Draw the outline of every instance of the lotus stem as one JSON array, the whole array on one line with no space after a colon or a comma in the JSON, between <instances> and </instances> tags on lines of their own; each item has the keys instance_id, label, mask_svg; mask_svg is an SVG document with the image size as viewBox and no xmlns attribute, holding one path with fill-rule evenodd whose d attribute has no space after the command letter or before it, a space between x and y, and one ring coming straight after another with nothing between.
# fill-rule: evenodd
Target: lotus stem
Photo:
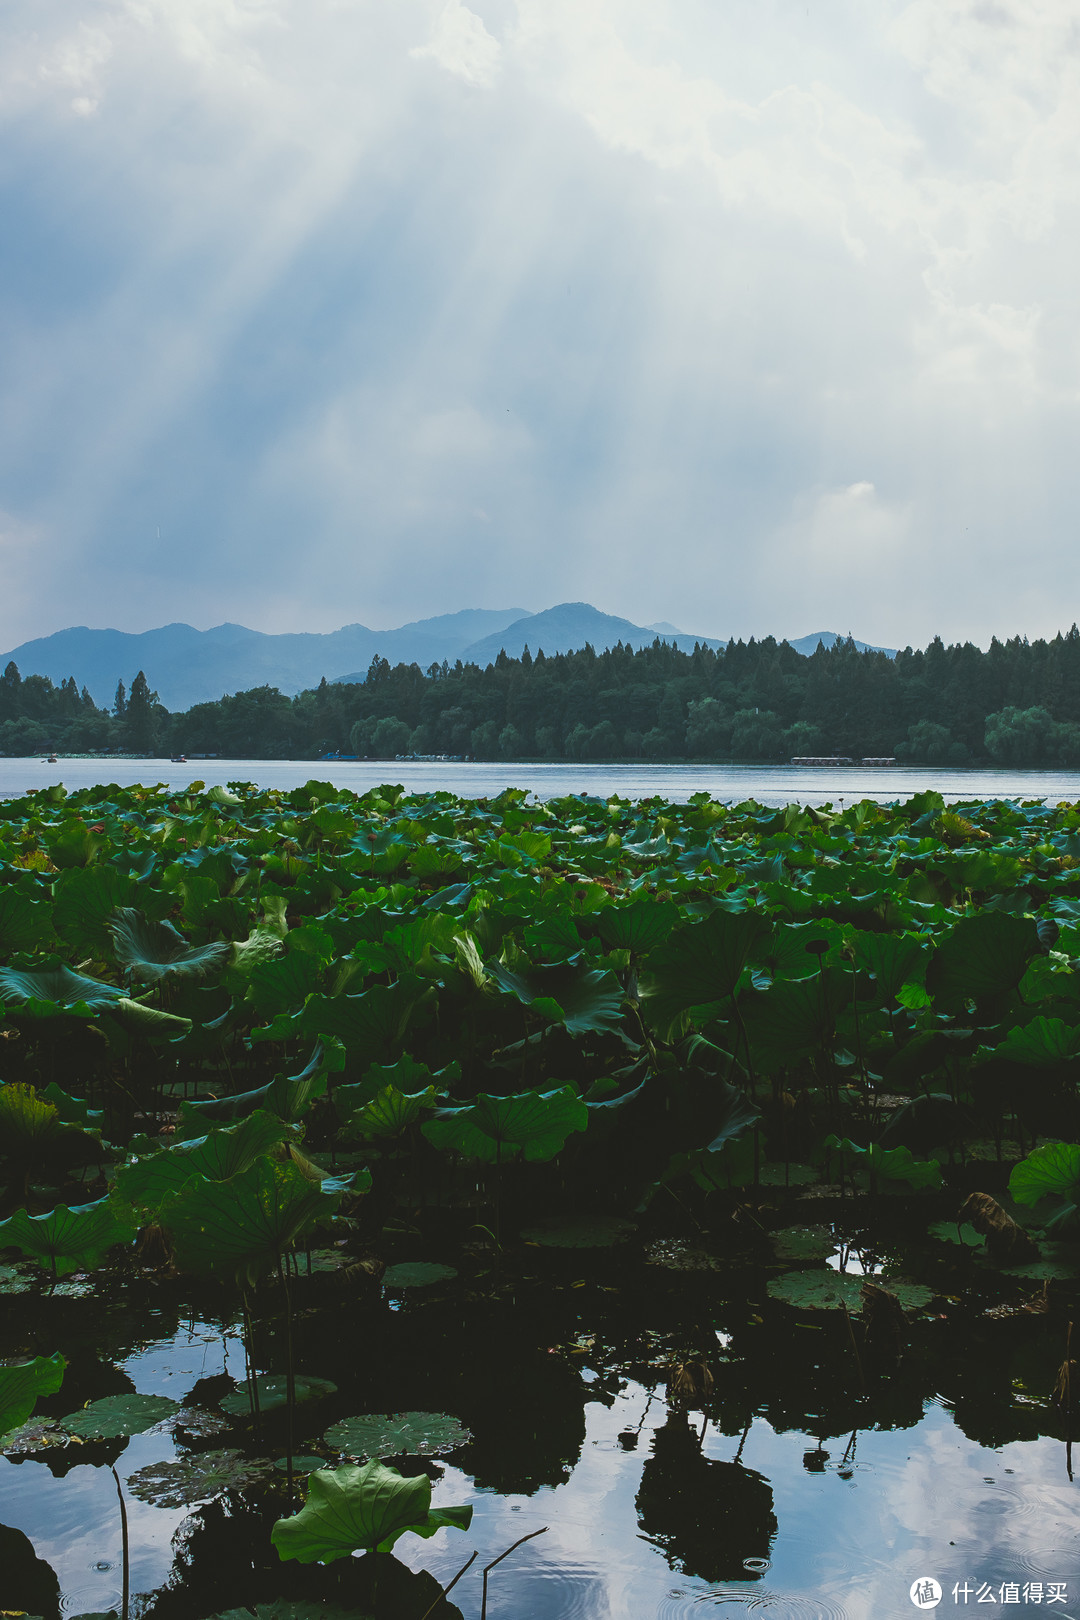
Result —
<instances>
[{"instance_id":1,"label":"lotus stem","mask_svg":"<svg viewBox=\"0 0 1080 1620\"><path fill-rule=\"evenodd\" d=\"M483 1569L483 1580L482 1603L480 1620L487 1620L487 1602L488 1578L490 1571L518 1547L524 1543L546 1532L549 1527L543 1527L523 1536L516 1541Z\"/></svg>"},{"instance_id":2,"label":"lotus stem","mask_svg":"<svg viewBox=\"0 0 1080 1620\"><path fill-rule=\"evenodd\" d=\"M122 1599L120 1620L129 1620L130 1553L128 1524L125 1501L120 1480L115 1467L110 1468L116 1484L120 1508L122 1543Z\"/></svg>"},{"instance_id":3,"label":"lotus stem","mask_svg":"<svg viewBox=\"0 0 1080 1620\"><path fill-rule=\"evenodd\" d=\"M467 1571L478 1556L478 1551L474 1551L467 1561L447 1585L441 1589L439 1594L420 1618L420 1620L429 1620L429 1617Z\"/></svg>"}]
</instances>

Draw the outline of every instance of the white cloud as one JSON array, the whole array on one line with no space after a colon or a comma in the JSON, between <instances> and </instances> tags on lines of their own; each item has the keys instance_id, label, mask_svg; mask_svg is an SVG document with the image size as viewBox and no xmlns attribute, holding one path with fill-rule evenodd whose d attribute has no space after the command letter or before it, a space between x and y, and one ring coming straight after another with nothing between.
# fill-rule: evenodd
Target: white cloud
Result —
<instances>
[{"instance_id":1,"label":"white cloud","mask_svg":"<svg viewBox=\"0 0 1080 1620\"><path fill-rule=\"evenodd\" d=\"M0 501L26 530L55 537L23 600L19 639L84 617L134 628L175 616L279 624L284 603L301 623L404 618L450 606L586 596L642 622L665 618L711 634L840 627L879 641L1053 630L1079 578L1075 418L1080 396L1080 53L1065 0L890 0L840 13L786 3L703 7L690 0L340 0L23 0L0 43L0 114L9 161L7 232L18 244L0 279ZM1044 567L1031 570L1024 546L1036 534ZM319 563L295 577L298 546Z\"/></svg>"},{"instance_id":2,"label":"white cloud","mask_svg":"<svg viewBox=\"0 0 1080 1620\"><path fill-rule=\"evenodd\" d=\"M410 54L416 58L431 58L447 71L476 86L491 86L498 72L501 50L499 43L487 30L482 19L459 0L447 0L435 23L431 39L426 45L414 48Z\"/></svg>"}]
</instances>

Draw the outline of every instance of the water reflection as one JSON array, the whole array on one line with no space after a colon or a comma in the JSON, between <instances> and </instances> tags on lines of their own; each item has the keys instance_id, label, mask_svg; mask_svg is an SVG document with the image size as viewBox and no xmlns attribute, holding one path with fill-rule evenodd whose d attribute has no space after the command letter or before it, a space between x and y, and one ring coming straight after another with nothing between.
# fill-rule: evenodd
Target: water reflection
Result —
<instances>
[{"instance_id":1,"label":"water reflection","mask_svg":"<svg viewBox=\"0 0 1080 1620\"><path fill-rule=\"evenodd\" d=\"M761 1474L738 1463L706 1460L701 1451L702 1436L692 1428L687 1413L672 1410L666 1422L653 1436L653 1454L644 1467L636 1500L639 1524L650 1540L662 1550L673 1570L712 1582L758 1579L768 1561L777 1526L770 1483Z\"/></svg>"}]
</instances>

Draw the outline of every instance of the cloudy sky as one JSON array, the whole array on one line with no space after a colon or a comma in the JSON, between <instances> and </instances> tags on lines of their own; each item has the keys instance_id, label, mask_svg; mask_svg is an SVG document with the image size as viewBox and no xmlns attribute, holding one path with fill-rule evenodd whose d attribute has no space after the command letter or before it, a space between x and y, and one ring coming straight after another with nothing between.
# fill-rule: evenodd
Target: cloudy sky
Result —
<instances>
[{"instance_id":1,"label":"cloudy sky","mask_svg":"<svg viewBox=\"0 0 1080 1620\"><path fill-rule=\"evenodd\" d=\"M468 606L542 608L569 599L715 636L841 630L884 643L1051 633L1080 615L1080 23L1065 0L453 0L8 0L0 40L0 645L81 623L139 630L180 618L203 628L229 618L263 630L380 626Z\"/></svg>"}]
</instances>

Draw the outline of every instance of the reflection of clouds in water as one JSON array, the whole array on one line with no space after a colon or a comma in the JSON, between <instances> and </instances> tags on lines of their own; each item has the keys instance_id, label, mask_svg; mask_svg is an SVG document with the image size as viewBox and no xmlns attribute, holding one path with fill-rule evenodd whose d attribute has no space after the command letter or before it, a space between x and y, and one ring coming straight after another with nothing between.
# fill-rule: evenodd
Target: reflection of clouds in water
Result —
<instances>
[{"instance_id":1,"label":"reflection of clouds in water","mask_svg":"<svg viewBox=\"0 0 1080 1620\"><path fill-rule=\"evenodd\" d=\"M770 1482L778 1525L767 1573L712 1584L674 1572L637 1529L635 1499L665 1415L662 1405L648 1413L637 1451L625 1452L617 1443L618 1432L638 1422L648 1395L633 1385L609 1410L591 1405L581 1463L568 1484L504 1502L487 1494L474 1498L476 1543L489 1558L526 1532L548 1523L549 1533L520 1551L521 1566L503 1588L503 1614L527 1612L537 1620L579 1616L597 1620L636 1620L637 1616L688 1620L712 1608L767 1616L770 1620L877 1620L881 1615L906 1613L909 1582L918 1574L934 1574L948 1590L956 1580L1067 1579L1080 1563L1073 1491L1065 1478L1063 1446L1051 1440L1011 1444L993 1453L966 1439L945 1409L931 1403L919 1428L858 1434L854 1464L838 1470L843 1444L828 1446L834 1455L823 1471L807 1474L802 1457L816 1442L802 1430L778 1433L760 1419L752 1426L741 1461ZM408 1550L408 1561L448 1578L461 1563L457 1548ZM730 1464L739 1441L708 1429L703 1457ZM469 1499L469 1480L450 1468L435 1497L448 1501Z\"/></svg>"}]
</instances>

